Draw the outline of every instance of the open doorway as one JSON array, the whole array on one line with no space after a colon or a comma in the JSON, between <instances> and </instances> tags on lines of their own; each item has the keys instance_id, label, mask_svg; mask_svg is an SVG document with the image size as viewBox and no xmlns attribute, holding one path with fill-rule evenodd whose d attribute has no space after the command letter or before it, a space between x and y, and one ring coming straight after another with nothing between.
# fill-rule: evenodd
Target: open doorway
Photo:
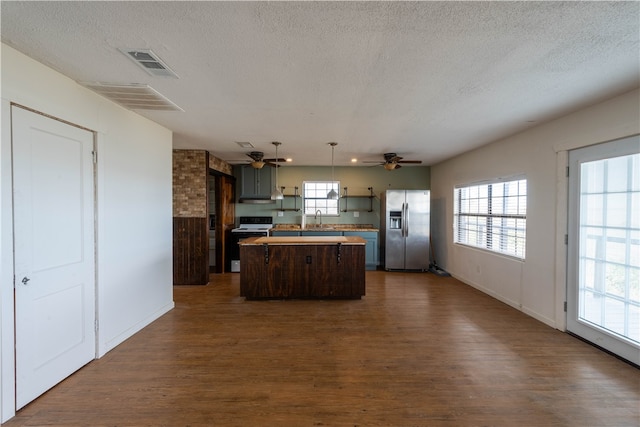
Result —
<instances>
[{"instance_id":1,"label":"open doorway","mask_svg":"<svg viewBox=\"0 0 640 427\"><path fill-rule=\"evenodd\" d=\"M230 257L229 258L231 243L231 231L235 225L235 177L210 169L209 178L209 198L210 246L210 254L209 268L211 273L222 273L231 270Z\"/></svg>"}]
</instances>

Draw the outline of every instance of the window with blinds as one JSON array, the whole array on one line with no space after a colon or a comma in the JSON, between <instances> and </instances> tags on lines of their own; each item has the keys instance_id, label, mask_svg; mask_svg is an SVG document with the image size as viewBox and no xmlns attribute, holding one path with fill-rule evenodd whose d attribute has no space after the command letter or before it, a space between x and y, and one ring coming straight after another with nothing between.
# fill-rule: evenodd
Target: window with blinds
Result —
<instances>
[{"instance_id":1,"label":"window with blinds","mask_svg":"<svg viewBox=\"0 0 640 427\"><path fill-rule=\"evenodd\" d=\"M454 242L460 244L467 245L515 257L521 259L525 259L526 225L527 188L527 179L516 179L518 180L503 181L470 185L455 187L454 192Z\"/></svg>"}]
</instances>

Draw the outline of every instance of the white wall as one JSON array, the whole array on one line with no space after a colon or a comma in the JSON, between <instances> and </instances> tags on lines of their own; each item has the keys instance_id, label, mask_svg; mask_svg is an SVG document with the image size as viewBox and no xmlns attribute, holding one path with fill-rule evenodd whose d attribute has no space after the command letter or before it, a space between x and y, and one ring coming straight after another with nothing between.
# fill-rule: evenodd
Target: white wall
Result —
<instances>
[{"instance_id":1,"label":"white wall","mask_svg":"<svg viewBox=\"0 0 640 427\"><path fill-rule=\"evenodd\" d=\"M434 222L432 230L438 264L459 279L519 309L542 322L559 329L565 329L565 314L562 306L566 298L566 248L564 244L567 216L567 150L612 140L640 133L640 92L636 90L558 119L435 165L431 169L431 184ZM524 262L453 244L453 191L455 185L525 173L528 183L528 201L526 258Z\"/></svg>"},{"instance_id":2,"label":"white wall","mask_svg":"<svg viewBox=\"0 0 640 427\"><path fill-rule=\"evenodd\" d=\"M2 97L1 101L2 123L0 153L0 302L2 311L0 317L0 420L4 421L14 415L13 298L13 271L12 232L10 103L16 103L87 128L97 132L98 159L96 184L97 222L97 313L99 325L97 355L101 356L173 307L172 268L172 135L170 131L97 95L64 76L2 44Z\"/></svg>"}]
</instances>

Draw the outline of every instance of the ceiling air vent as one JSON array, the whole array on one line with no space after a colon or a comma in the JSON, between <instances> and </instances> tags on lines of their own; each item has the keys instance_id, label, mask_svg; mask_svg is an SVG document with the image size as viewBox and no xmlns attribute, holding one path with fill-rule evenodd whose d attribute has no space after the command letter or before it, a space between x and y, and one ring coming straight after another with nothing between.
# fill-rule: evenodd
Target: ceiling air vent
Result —
<instances>
[{"instance_id":1,"label":"ceiling air vent","mask_svg":"<svg viewBox=\"0 0 640 427\"><path fill-rule=\"evenodd\" d=\"M149 74L153 76L163 77L179 78L151 49L121 49L119 50Z\"/></svg>"},{"instance_id":2,"label":"ceiling air vent","mask_svg":"<svg viewBox=\"0 0 640 427\"><path fill-rule=\"evenodd\" d=\"M159 93L154 89L147 85L141 84L122 84L100 83L90 83L84 82L83 85L103 96L131 110L147 110L170 111L184 111L184 110Z\"/></svg>"}]
</instances>

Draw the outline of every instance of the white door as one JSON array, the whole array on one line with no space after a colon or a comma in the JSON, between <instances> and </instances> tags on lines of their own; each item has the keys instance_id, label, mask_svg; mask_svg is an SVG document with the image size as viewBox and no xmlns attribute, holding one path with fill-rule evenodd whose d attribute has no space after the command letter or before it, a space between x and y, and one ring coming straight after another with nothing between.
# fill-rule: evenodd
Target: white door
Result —
<instances>
[{"instance_id":1,"label":"white door","mask_svg":"<svg viewBox=\"0 0 640 427\"><path fill-rule=\"evenodd\" d=\"M584 148L570 152L569 203L569 232L567 310L567 330L636 364L640 364L640 139L638 136Z\"/></svg>"},{"instance_id":2,"label":"white door","mask_svg":"<svg viewBox=\"0 0 640 427\"><path fill-rule=\"evenodd\" d=\"M95 299L93 145L93 133L18 107L12 107L12 123L14 207L16 357L16 405L18 410L95 357Z\"/></svg>"}]
</instances>

